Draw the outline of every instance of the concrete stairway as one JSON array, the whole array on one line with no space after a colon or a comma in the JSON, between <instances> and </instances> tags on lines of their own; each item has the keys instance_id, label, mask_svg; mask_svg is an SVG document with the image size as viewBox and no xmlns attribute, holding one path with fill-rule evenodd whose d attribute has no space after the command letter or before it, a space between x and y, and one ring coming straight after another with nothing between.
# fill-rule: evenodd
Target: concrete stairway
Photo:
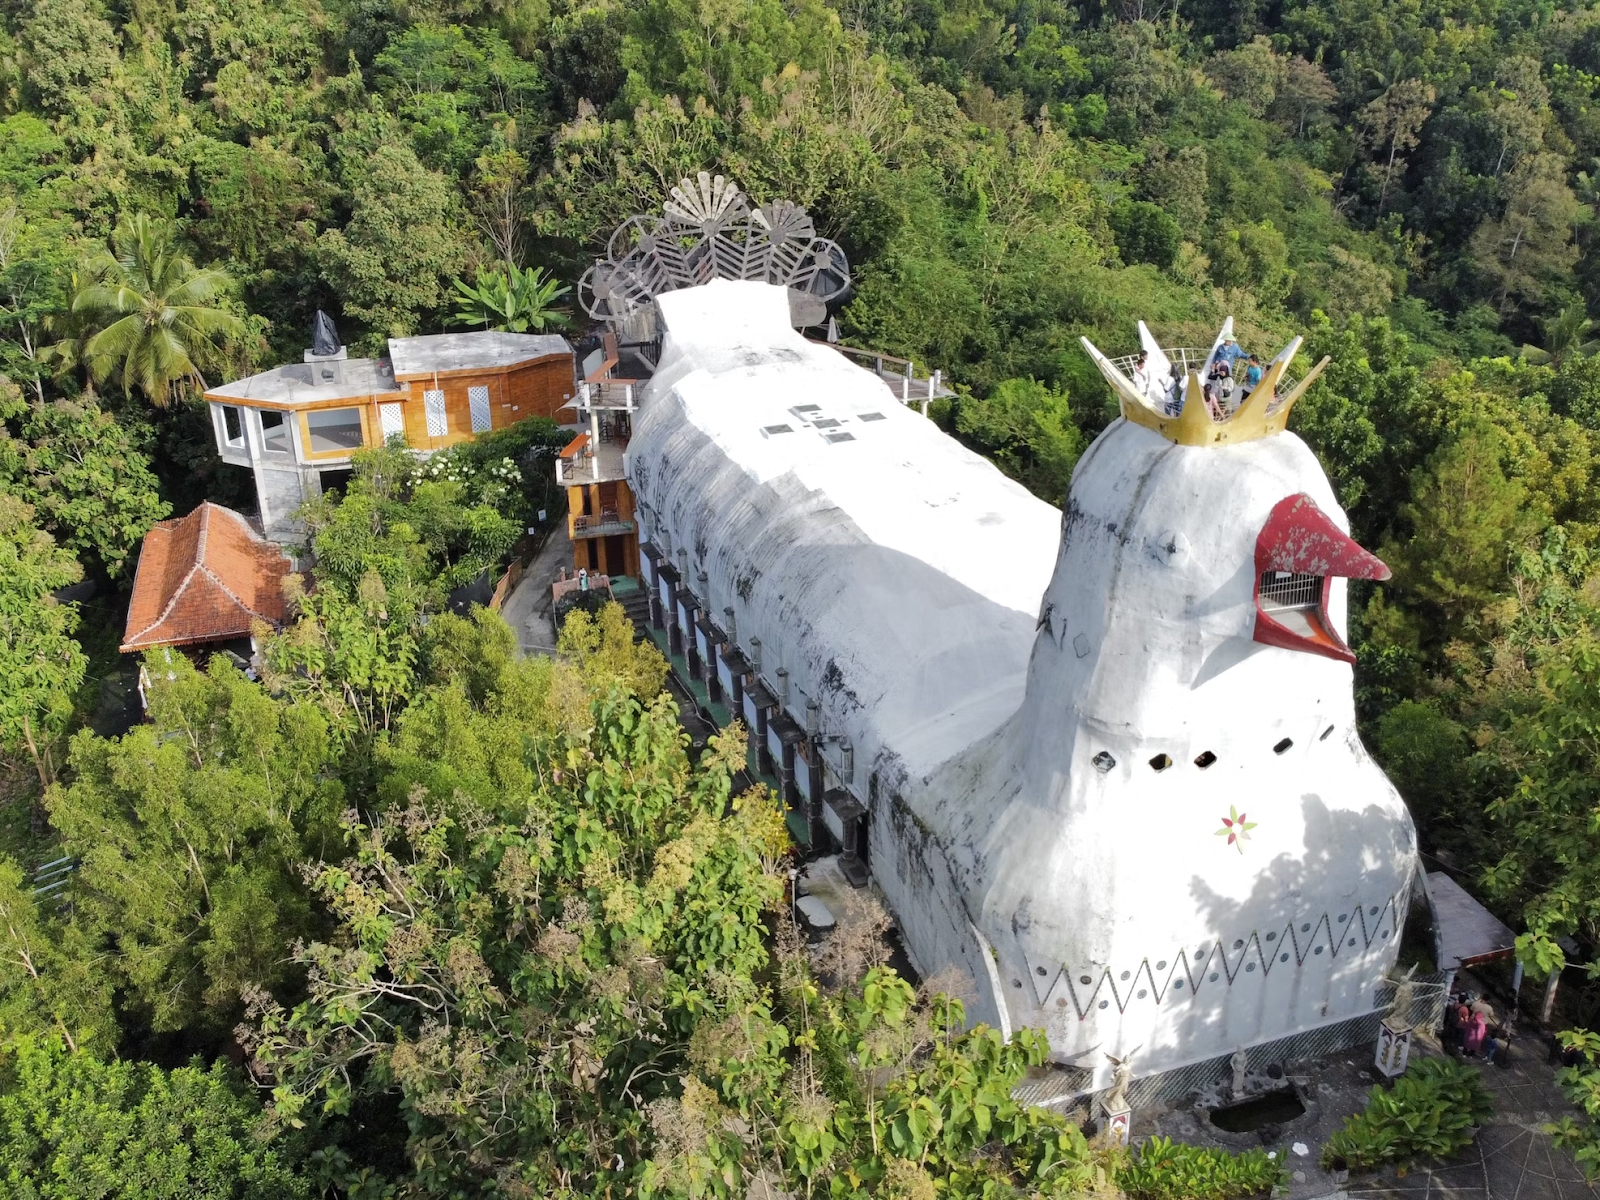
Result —
<instances>
[{"instance_id":1,"label":"concrete stairway","mask_svg":"<svg viewBox=\"0 0 1600 1200\"><path fill-rule=\"evenodd\" d=\"M649 604L647 594L642 589L632 588L617 596L617 600L634 626L634 637L636 642L646 640L649 623Z\"/></svg>"}]
</instances>

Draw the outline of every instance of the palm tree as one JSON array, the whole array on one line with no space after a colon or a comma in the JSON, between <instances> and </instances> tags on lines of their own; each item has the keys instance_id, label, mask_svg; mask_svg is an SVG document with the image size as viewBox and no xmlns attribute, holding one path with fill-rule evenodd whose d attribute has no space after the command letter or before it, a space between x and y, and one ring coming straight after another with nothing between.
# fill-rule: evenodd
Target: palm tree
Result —
<instances>
[{"instance_id":1,"label":"palm tree","mask_svg":"<svg viewBox=\"0 0 1600 1200\"><path fill-rule=\"evenodd\" d=\"M1544 348L1525 344L1522 348L1522 357L1529 362L1558 368L1566 358L1576 356L1582 357L1600 350L1600 341L1587 338L1595 323L1587 317L1582 305L1568 305L1554 317L1540 321L1544 334Z\"/></svg>"},{"instance_id":2,"label":"palm tree","mask_svg":"<svg viewBox=\"0 0 1600 1200\"><path fill-rule=\"evenodd\" d=\"M158 407L167 407L178 384L206 387L200 366L220 356L219 341L245 332L243 320L217 305L232 287L225 271L199 268L174 245L173 223L139 214L122 218L112 237L112 252L102 252L87 267L88 282L76 288L70 308L78 333L49 347L48 352L64 371L82 363L96 382L117 378L128 395L137 387Z\"/></svg>"},{"instance_id":3,"label":"palm tree","mask_svg":"<svg viewBox=\"0 0 1600 1200\"><path fill-rule=\"evenodd\" d=\"M454 280L460 310L451 317L452 323L510 332L520 333L565 325L567 317L554 307L554 302L571 291L538 268L521 269L511 266L504 270L481 272L476 286L471 286L459 279Z\"/></svg>"}]
</instances>

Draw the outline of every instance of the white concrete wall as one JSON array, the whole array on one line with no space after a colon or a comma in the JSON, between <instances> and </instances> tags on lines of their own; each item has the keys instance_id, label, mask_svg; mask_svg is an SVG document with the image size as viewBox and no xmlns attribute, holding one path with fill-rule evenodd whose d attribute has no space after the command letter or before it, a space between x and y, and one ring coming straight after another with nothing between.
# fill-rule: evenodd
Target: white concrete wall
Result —
<instances>
[{"instance_id":1,"label":"white concrete wall","mask_svg":"<svg viewBox=\"0 0 1600 1200\"><path fill-rule=\"evenodd\" d=\"M1234 446L1186 449L1125 421L1112 424L1080 462L1064 518L895 401L881 381L790 331L781 289L722 282L660 298L666 329L662 365L644 398L627 461L646 536L690 557L690 578L706 570L711 613L734 606L742 648L760 638L763 678L790 670L790 713L803 725L807 699L822 705L822 734L854 742L857 797L869 803L871 867L888 895L913 962L925 975L953 967L969 976L974 1016L1004 1028L1044 1026L1057 1059L1108 1073L1105 1055L1133 1053L1141 1076L1364 1013L1395 951L1416 855L1405 807L1357 740L1348 665L1252 641L1255 539L1275 502L1304 491L1341 525L1345 520L1314 457L1292 433ZM1215 834L1232 807L1256 824L1242 851ZM847 443L828 443L806 403L856 435ZM1344 584L1335 582L1330 617L1343 630ZM1090 761L1104 750L1118 765L1102 773ZM1177 765L1157 773L1147 763L1161 752ZM1206 749L1218 756L1207 771L1192 763Z\"/></svg>"},{"instance_id":2,"label":"white concrete wall","mask_svg":"<svg viewBox=\"0 0 1600 1200\"><path fill-rule=\"evenodd\" d=\"M1097 440L1074 474L1058 567L1044 599L1025 703L1005 734L973 749L951 776L972 783L969 793L938 783L906 801L961 863L961 888L993 942L1013 1024L1044 1026L1058 1057L1106 1072L1105 1054L1137 1053L1138 1074L1164 1069L1370 1012L1376 985L1393 962L1416 865L1414 832L1403 803L1356 736L1351 667L1332 659L1254 642L1254 543L1273 505L1288 495L1307 493L1342 529L1349 527L1313 454L1291 433L1226 447L1182 448L1141 427L1118 421ZM1255 825L1241 848L1216 833L1235 809ZM1346 584L1335 579L1328 614L1343 635ZM1102 751L1117 761L1108 772L1092 765ZM1162 753L1175 765L1157 772L1149 761ZM1207 750L1217 757L1205 770L1193 761Z\"/></svg>"}]
</instances>

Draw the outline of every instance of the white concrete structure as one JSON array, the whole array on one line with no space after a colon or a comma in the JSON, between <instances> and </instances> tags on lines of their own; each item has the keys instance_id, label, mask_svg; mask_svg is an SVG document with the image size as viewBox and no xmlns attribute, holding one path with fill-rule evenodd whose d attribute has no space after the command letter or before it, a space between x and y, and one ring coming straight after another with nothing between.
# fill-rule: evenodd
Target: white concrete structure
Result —
<instances>
[{"instance_id":1,"label":"white concrete structure","mask_svg":"<svg viewBox=\"0 0 1600 1200\"><path fill-rule=\"evenodd\" d=\"M795 720L815 723L803 750L823 756L822 785L866 806L871 869L890 898L908 951L925 976L955 965L977 984L971 1015L1005 1029L1045 1027L1056 1060L1089 1068L1104 1087L1114 1057L1131 1055L1141 1077L1373 1012L1374 989L1394 960L1415 867L1414 833L1402 802L1356 738L1343 576L1382 577L1384 567L1348 540L1344 516L1314 455L1282 426L1294 398L1275 395L1290 348L1231 421L1212 423L1189 376L1181 416L1169 421L1097 354L1125 409L1079 462L1063 517L898 402L880 381L790 330L783 290L756 283L716 283L659 297L666 341L627 455L645 534L714 620L731 609L740 650Z\"/></svg>"}]
</instances>

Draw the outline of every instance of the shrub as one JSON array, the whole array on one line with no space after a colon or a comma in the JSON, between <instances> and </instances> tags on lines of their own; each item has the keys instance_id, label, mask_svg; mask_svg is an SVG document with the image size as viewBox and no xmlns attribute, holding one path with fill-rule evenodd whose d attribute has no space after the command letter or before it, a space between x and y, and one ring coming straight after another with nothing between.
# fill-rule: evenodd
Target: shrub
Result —
<instances>
[{"instance_id":1,"label":"shrub","mask_svg":"<svg viewBox=\"0 0 1600 1200\"><path fill-rule=\"evenodd\" d=\"M488 505L519 526L529 523L540 508L555 513L566 497L554 483L554 460L557 452L572 436L547 418L531 417L487 434L454 445L416 464L416 480L445 480L462 484L469 502Z\"/></svg>"},{"instance_id":2,"label":"shrub","mask_svg":"<svg viewBox=\"0 0 1600 1200\"><path fill-rule=\"evenodd\" d=\"M1421 1157L1448 1158L1472 1143L1477 1127L1492 1112L1492 1102L1476 1068L1449 1058L1415 1059L1405 1073L1389 1089L1376 1085L1370 1092L1366 1110L1353 1116L1323 1146L1322 1161L1325 1168L1340 1160L1353 1169L1370 1169L1385 1163L1405 1165Z\"/></svg>"},{"instance_id":3,"label":"shrub","mask_svg":"<svg viewBox=\"0 0 1600 1200\"><path fill-rule=\"evenodd\" d=\"M1264 1150L1257 1149L1235 1154L1219 1148L1192 1146L1154 1136L1142 1145L1140 1153L1117 1172L1116 1183L1132 1200L1225 1200L1267 1193L1284 1181L1284 1167Z\"/></svg>"},{"instance_id":4,"label":"shrub","mask_svg":"<svg viewBox=\"0 0 1600 1200\"><path fill-rule=\"evenodd\" d=\"M22 1037L0 1049L0 1192L13 1197L64 1200L172 1200L201 1196L223 1200L292 1200L312 1193L279 1140L271 1138L256 1097L220 1065L205 1069L198 1061L169 1071L138 1061L101 1062L85 1052L69 1052L59 1040Z\"/></svg>"}]
</instances>

